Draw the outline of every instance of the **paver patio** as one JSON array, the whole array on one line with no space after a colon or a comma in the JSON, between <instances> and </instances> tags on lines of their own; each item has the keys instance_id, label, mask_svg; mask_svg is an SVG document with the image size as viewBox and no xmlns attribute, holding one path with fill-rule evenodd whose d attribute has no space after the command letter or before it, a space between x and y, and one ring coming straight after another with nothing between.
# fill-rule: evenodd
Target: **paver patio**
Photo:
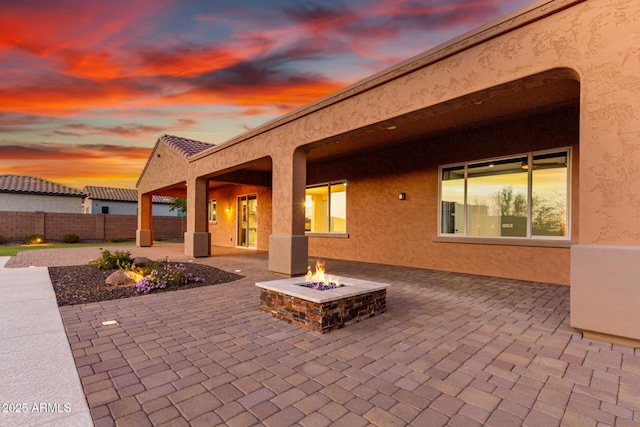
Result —
<instances>
[{"instance_id":1,"label":"paver patio","mask_svg":"<svg viewBox=\"0 0 640 427\"><path fill-rule=\"evenodd\" d=\"M336 260L327 260L328 273L391 283L387 296L387 313L323 335L293 326L260 311L257 281L280 277L267 272L267 254L258 252L216 249L216 257L195 260L247 276L240 281L216 286L60 308L63 319L95 425L142 425L321 426L329 425L508 426L569 426L640 425L640 350L587 340L569 325L569 287ZM119 325L101 327L101 321L116 319ZM40 262L32 250L28 262L38 266ZM165 247L163 251L179 254L179 250Z\"/></svg>"}]
</instances>

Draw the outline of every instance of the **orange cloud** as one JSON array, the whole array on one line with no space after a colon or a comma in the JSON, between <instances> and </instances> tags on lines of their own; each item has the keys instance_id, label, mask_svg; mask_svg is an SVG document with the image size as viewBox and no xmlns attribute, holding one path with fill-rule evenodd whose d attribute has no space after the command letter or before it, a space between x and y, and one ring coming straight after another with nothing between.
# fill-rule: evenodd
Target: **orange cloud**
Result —
<instances>
[{"instance_id":1,"label":"orange cloud","mask_svg":"<svg viewBox=\"0 0 640 427\"><path fill-rule=\"evenodd\" d=\"M151 152L152 148L110 145L75 145L44 143L23 145L0 145L0 173L36 176L71 185L90 182L114 182L127 183L128 188L133 188Z\"/></svg>"},{"instance_id":2,"label":"orange cloud","mask_svg":"<svg viewBox=\"0 0 640 427\"><path fill-rule=\"evenodd\" d=\"M0 138L0 171L32 175L68 182L74 179L135 181L151 149L133 146L142 138L152 144L158 133L188 131L207 138L213 135L231 136L243 126L239 119L255 122L266 120L335 92L362 77L443 41L490 19L530 0L396 0L333 2L204 2L197 0L116 0L108 2L73 0L22 0L3 3L0 31L0 135L11 135L13 142ZM83 145L55 144L51 141L84 141ZM114 146L112 141L128 141L129 147ZM50 141L40 144L27 144L23 141ZM108 142L102 145L88 145L93 142Z\"/></svg>"}]
</instances>

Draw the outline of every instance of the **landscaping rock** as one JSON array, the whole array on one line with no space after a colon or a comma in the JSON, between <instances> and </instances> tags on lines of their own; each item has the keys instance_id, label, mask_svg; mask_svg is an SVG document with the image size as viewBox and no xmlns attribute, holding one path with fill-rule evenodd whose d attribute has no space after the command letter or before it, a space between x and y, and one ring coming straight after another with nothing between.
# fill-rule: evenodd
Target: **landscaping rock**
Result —
<instances>
[{"instance_id":1,"label":"landscaping rock","mask_svg":"<svg viewBox=\"0 0 640 427\"><path fill-rule=\"evenodd\" d=\"M133 259L133 264L138 267L145 267L150 263L152 262L149 258L145 257L137 257Z\"/></svg>"},{"instance_id":2,"label":"landscaping rock","mask_svg":"<svg viewBox=\"0 0 640 427\"><path fill-rule=\"evenodd\" d=\"M116 286L126 286L133 285L137 282L136 274L130 271L124 270L117 270L108 276L105 282L106 284Z\"/></svg>"}]
</instances>

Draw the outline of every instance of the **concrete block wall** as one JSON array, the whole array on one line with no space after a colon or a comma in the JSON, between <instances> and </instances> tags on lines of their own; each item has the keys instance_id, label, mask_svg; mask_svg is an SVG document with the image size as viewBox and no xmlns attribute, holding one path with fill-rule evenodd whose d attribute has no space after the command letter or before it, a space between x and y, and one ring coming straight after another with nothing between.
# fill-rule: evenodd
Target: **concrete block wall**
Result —
<instances>
[{"instance_id":1,"label":"concrete block wall","mask_svg":"<svg viewBox=\"0 0 640 427\"><path fill-rule=\"evenodd\" d=\"M90 216L105 216L104 229L105 239L111 239L111 238L132 240L136 238L137 218L135 215L105 215L99 214Z\"/></svg>"},{"instance_id":2,"label":"concrete block wall","mask_svg":"<svg viewBox=\"0 0 640 427\"><path fill-rule=\"evenodd\" d=\"M31 234L35 234L35 224L36 216L34 212L2 211L4 212L0 212L0 235L4 236L5 239L12 240L21 240L25 237Z\"/></svg>"},{"instance_id":3,"label":"concrete block wall","mask_svg":"<svg viewBox=\"0 0 640 427\"><path fill-rule=\"evenodd\" d=\"M81 240L99 240L102 238L96 235L95 218L91 218L86 215L70 213L56 213L46 212L44 215L44 232L39 232L36 234L44 234L46 240L54 240L58 241L62 239L65 234L75 234L79 236ZM36 212L37 215L42 213Z\"/></svg>"},{"instance_id":4,"label":"concrete block wall","mask_svg":"<svg viewBox=\"0 0 640 427\"><path fill-rule=\"evenodd\" d=\"M81 240L109 240L113 238L133 240L136 236L137 220L136 215L117 215L33 212L0 211L0 235L11 242L22 242L26 236L37 234L45 235L45 240L54 241L61 241L64 234L77 234ZM155 237L161 239L182 239L186 225L184 217L161 217L153 217L154 231Z\"/></svg>"}]
</instances>

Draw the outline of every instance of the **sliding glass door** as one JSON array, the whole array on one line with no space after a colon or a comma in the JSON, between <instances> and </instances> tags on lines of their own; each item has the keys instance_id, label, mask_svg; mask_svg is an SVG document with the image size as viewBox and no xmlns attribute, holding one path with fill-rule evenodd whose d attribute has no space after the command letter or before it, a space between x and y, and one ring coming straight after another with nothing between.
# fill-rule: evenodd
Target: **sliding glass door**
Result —
<instances>
[{"instance_id":1,"label":"sliding glass door","mask_svg":"<svg viewBox=\"0 0 640 427\"><path fill-rule=\"evenodd\" d=\"M237 245L242 247L253 248L257 248L257 195L253 194L253 195L238 196L237 223Z\"/></svg>"}]
</instances>

